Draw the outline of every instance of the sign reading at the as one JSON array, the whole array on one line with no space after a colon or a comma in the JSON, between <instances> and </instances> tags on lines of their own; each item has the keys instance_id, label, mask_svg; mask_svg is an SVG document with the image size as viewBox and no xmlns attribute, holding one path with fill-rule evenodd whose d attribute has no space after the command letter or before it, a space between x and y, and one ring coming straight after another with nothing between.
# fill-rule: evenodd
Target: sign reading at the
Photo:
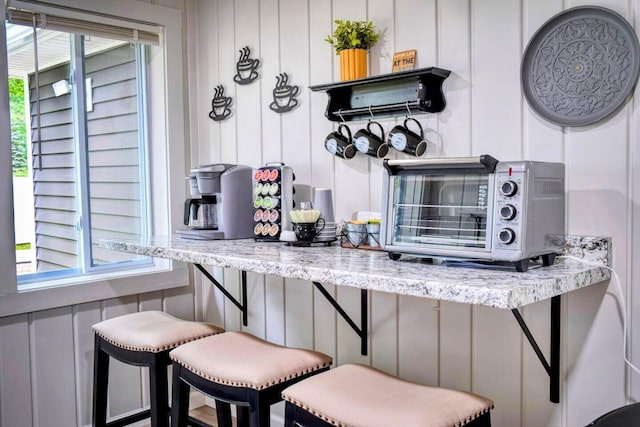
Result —
<instances>
[{"instance_id":1,"label":"sign reading at the","mask_svg":"<svg viewBox=\"0 0 640 427\"><path fill-rule=\"evenodd\" d=\"M392 67L392 72L412 70L415 68L416 58L416 50L408 50L394 53Z\"/></svg>"}]
</instances>

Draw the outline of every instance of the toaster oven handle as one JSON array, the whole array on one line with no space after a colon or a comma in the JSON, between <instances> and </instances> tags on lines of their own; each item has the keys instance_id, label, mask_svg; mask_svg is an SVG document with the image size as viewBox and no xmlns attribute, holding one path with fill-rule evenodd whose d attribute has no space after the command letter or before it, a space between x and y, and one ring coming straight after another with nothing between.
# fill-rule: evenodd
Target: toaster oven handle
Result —
<instances>
[{"instance_id":1,"label":"toaster oven handle","mask_svg":"<svg viewBox=\"0 0 640 427\"><path fill-rule=\"evenodd\" d=\"M391 176L396 173L403 170L424 170L441 169L480 168L484 168L487 173L494 173L498 160L489 155L482 155L478 157L433 158L427 159L399 159L401 160L385 159L382 163Z\"/></svg>"}]
</instances>

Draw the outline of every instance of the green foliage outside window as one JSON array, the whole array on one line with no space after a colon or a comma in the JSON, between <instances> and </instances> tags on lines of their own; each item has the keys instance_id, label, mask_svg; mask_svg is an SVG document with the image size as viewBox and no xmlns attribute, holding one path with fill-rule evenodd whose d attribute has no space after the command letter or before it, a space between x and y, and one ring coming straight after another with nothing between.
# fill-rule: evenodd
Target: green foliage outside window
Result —
<instances>
[{"instance_id":1,"label":"green foliage outside window","mask_svg":"<svg viewBox=\"0 0 640 427\"><path fill-rule=\"evenodd\" d=\"M12 161L13 171L13 176L28 176L28 166L27 149L25 117L24 82L22 79L9 79L10 114L11 122Z\"/></svg>"}]
</instances>

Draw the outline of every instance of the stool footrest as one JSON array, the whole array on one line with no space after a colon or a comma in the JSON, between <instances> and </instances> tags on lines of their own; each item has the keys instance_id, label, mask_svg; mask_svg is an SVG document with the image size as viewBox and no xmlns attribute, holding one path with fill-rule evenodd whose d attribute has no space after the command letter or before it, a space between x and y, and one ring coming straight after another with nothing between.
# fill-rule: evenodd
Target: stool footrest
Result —
<instances>
[{"instance_id":1,"label":"stool footrest","mask_svg":"<svg viewBox=\"0 0 640 427\"><path fill-rule=\"evenodd\" d=\"M151 412L150 408L147 408L135 413L124 416L110 420L106 424L107 427L121 427L129 425L135 422L150 418L150 414Z\"/></svg>"},{"instance_id":2,"label":"stool footrest","mask_svg":"<svg viewBox=\"0 0 640 427\"><path fill-rule=\"evenodd\" d=\"M193 417L189 416L188 419L188 426L193 427L212 427L211 425Z\"/></svg>"}]
</instances>

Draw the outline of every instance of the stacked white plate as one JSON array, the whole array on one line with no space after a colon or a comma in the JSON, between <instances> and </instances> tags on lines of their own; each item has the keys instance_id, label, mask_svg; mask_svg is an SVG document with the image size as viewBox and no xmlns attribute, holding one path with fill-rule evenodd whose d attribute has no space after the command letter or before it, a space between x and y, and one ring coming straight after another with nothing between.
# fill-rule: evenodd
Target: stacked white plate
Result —
<instances>
[{"instance_id":1,"label":"stacked white plate","mask_svg":"<svg viewBox=\"0 0 640 427\"><path fill-rule=\"evenodd\" d=\"M332 241L336 239L336 222L326 222L324 227L320 233L316 236L315 241Z\"/></svg>"}]
</instances>

